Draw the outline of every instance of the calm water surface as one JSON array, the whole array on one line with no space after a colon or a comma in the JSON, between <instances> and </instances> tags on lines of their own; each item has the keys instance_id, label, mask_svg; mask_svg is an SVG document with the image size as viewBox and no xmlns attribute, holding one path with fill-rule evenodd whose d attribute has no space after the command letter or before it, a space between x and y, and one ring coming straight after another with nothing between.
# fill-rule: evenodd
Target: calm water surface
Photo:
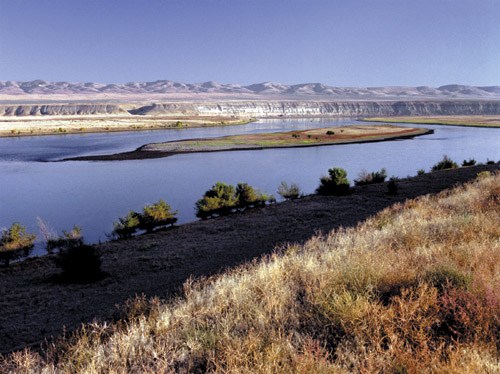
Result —
<instances>
[{"instance_id":1,"label":"calm water surface","mask_svg":"<svg viewBox=\"0 0 500 374\"><path fill-rule=\"evenodd\" d=\"M312 193L319 183L319 179L330 167L337 166L345 168L350 179L355 179L362 170L373 171L385 167L390 176L403 177L416 174L418 168L427 170L446 154L458 162L472 157L479 162L500 159L500 129L435 126L429 125L422 126L436 130L434 134L405 140L360 144L315 147L189 154L179 155L158 159L109 162L46 162L74 156L113 153L132 150L146 143L181 139L310 128L352 124L355 120L303 120L268 120L240 126L102 134L68 135L13 138L0 138L0 227L6 227L16 220L27 226L30 231L38 232L36 217L40 217L59 232L76 224L82 228L87 242L107 241L106 233L112 231L112 222L130 210L141 210L144 205L163 198L177 211L180 223L195 220L194 204L217 180L229 183L247 182L264 192L274 194L280 181L297 182L305 193ZM40 254L44 251L38 246L33 254Z\"/></svg>"}]
</instances>

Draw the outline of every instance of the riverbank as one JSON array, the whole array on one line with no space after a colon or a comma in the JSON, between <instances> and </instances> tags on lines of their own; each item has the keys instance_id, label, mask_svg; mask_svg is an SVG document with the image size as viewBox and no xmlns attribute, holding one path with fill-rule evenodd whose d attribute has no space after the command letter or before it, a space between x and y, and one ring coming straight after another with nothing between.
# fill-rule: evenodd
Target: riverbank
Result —
<instances>
[{"instance_id":1,"label":"riverbank","mask_svg":"<svg viewBox=\"0 0 500 374\"><path fill-rule=\"evenodd\" d=\"M256 118L228 116L165 116L119 115L97 116L93 115L83 116L70 116L18 117L0 117L0 137L11 137L30 136L96 133L153 130L176 129L203 127L224 126L246 124L255 121Z\"/></svg>"},{"instance_id":2,"label":"riverbank","mask_svg":"<svg viewBox=\"0 0 500 374\"><path fill-rule=\"evenodd\" d=\"M64 161L110 161L157 158L186 153L213 152L243 150L256 150L276 148L286 148L307 147L384 141L409 138L432 133L432 130L417 128L399 127L391 125L353 125L349 126L322 128L297 131L238 135L204 139L194 139L148 144L140 147L134 151L108 155L85 156L65 159Z\"/></svg>"},{"instance_id":3,"label":"riverbank","mask_svg":"<svg viewBox=\"0 0 500 374\"><path fill-rule=\"evenodd\" d=\"M436 193L475 178L478 172L486 170L493 171L500 169L498 164L462 168L437 172L400 180L398 196L388 196L386 184L380 184L356 187L352 195L341 197L310 196L226 217L190 223L173 229L126 240L106 243L96 246L102 255L102 267L108 276L95 284L62 284L54 282L54 277L59 271L55 265L53 256L33 258L0 270L0 307L2 311L0 318L0 352L7 352L30 346L37 347L43 340L74 329L84 322L111 320L119 315L116 305L121 305L132 296L142 294L167 298L180 293L183 283L190 277L208 276L269 253L287 243L303 242L319 231L326 233L337 227L352 227L381 210L398 202L430 193Z\"/></svg>"},{"instance_id":4,"label":"riverbank","mask_svg":"<svg viewBox=\"0 0 500 374\"><path fill-rule=\"evenodd\" d=\"M500 128L500 116L486 116L482 115L464 116L405 116L383 117L374 117L364 118L361 120L368 122L377 122L400 123L423 124L455 126L486 127Z\"/></svg>"}]
</instances>

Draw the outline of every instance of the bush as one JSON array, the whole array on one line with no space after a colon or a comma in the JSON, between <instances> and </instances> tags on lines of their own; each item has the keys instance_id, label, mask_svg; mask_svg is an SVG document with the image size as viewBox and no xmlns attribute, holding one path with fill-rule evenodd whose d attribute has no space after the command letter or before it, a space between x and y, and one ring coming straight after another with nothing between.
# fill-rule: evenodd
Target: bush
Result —
<instances>
[{"instance_id":1,"label":"bush","mask_svg":"<svg viewBox=\"0 0 500 374\"><path fill-rule=\"evenodd\" d=\"M113 223L113 228L112 235L121 239L128 238L132 236L139 228L141 214L133 211L131 211L124 217L120 217L118 221Z\"/></svg>"},{"instance_id":2,"label":"bush","mask_svg":"<svg viewBox=\"0 0 500 374\"><path fill-rule=\"evenodd\" d=\"M238 203L238 199L236 195L236 189L232 186L218 181L210 190L206 191L202 199L198 200L196 203L197 217L202 218L207 218L215 214L222 215L229 214L231 210L236 208Z\"/></svg>"},{"instance_id":3,"label":"bush","mask_svg":"<svg viewBox=\"0 0 500 374\"><path fill-rule=\"evenodd\" d=\"M462 166L466 167L464 166L473 166L477 163L476 162L474 159L470 158L467 162L467 160L463 160L462 165Z\"/></svg>"},{"instance_id":4,"label":"bush","mask_svg":"<svg viewBox=\"0 0 500 374\"><path fill-rule=\"evenodd\" d=\"M392 177L387 185L389 195L397 195L399 186L398 185L398 180L396 177Z\"/></svg>"},{"instance_id":5,"label":"bush","mask_svg":"<svg viewBox=\"0 0 500 374\"><path fill-rule=\"evenodd\" d=\"M458 168L458 164L450 159L447 155L444 155L442 160L437 163L433 166L431 170L434 171Z\"/></svg>"},{"instance_id":6,"label":"bush","mask_svg":"<svg viewBox=\"0 0 500 374\"><path fill-rule=\"evenodd\" d=\"M332 168L328 170L329 176L322 177L320 180L320 185L317 189L316 192L321 195L345 195L349 193L349 182L347 178L347 173L344 169L340 168Z\"/></svg>"},{"instance_id":7,"label":"bush","mask_svg":"<svg viewBox=\"0 0 500 374\"><path fill-rule=\"evenodd\" d=\"M326 135L330 135L328 136L333 135L336 133L334 131L328 130L326 133Z\"/></svg>"},{"instance_id":8,"label":"bush","mask_svg":"<svg viewBox=\"0 0 500 374\"><path fill-rule=\"evenodd\" d=\"M262 206L268 203L274 203L276 200L274 196L265 194L255 189L246 183L238 183L236 187L218 181L210 190L206 191L202 199L198 200L196 204L197 217L204 219L216 215L227 215L234 211L251 207Z\"/></svg>"},{"instance_id":9,"label":"bush","mask_svg":"<svg viewBox=\"0 0 500 374\"><path fill-rule=\"evenodd\" d=\"M288 200L289 199L296 199L300 197L301 195L300 187L296 183L292 183L289 185L284 181L282 181L279 186L277 191L279 195Z\"/></svg>"},{"instance_id":10,"label":"bush","mask_svg":"<svg viewBox=\"0 0 500 374\"><path fill-rule=\"evenodd\" d=\"M236 189L236 196L238 200L238 208L245 208L253 206L261 206L266 204L266 202L271 201L271 196L264 194L259 191L254 189L253 187L246 183L238 183Z\"/></svg>"},{"instance_id":11,"label":"bush","mask_svg":"<svg viewBox=\"0 0 500 374\"><path fill-rule=\"evenodd\" d=\"M2 260L5 266L9 266L11 260L13 260L27 256L33 247L36 236L32 234L28 234L25 227L16 222L8 229L2 229L2 233L0 239L0 260Z\"/></svg>"},{"instance_id":12,"label":"bush","mask_svg":"<svg viewBox=\"0 0 500 374\"><path fill-rule=\"evenodd\" d=\"M157 227L163 226L172 225L178 220L175 217L178 211L172 212L171 208L164 200L160 199L156 204L146 205L143 209L143 214L139 216L139 228L145 230L149 233L153 231Z\"/></svg>"},{"instance_id":13,"label":"bush","mask_svg":"<svg viewBox=\"0 0 500 374\"><path fill-rule=\"evenodd\" d=\"M53 237L47 238L46 244L47 250L49 253L57 249L62 250L67 249L71 247L75 247L79 246L83 244L83 238L81 232L81 228L75 225L72 230L68 232L63 229L63 235L58 237Z\"/></svg>"},{"instance_id":14,"label":"bush","mask_svg":"<svg viewBox=\"0 0 500 374\"><path fill-rule=\"evenodd\" d=\"M356 185L365 185L384 182L387 176L387 173L385 168L383 168L379 171L369 173L365 171L363 171L359 174L359 178L358 179L354 181Z\"/></svg>"},{"instance_id":15,"label":"bush","mask_svg":"<svg viewBox=\"0 0 500 374\"><path fill-rule=\"evenodd\" d=\"M101 270L101 261L100 256L93 246L83 244L75 247L71 247L61 251L56 261L56 265L62 269L61 280L69 282L82 283L86 283L96 281L102 278L103 274Z\"/></svg>"},{"instance_id":16,"label":"bush","mask_svg":"<svg viewBox=\"0 0 500 374\"><path fill-rule=\"evenodd\" d=\"M425 170L424 169L420 169L417 171L417 175L420 175L418 176L423 175L425 174Z\"/></svg>"}]
</instances>

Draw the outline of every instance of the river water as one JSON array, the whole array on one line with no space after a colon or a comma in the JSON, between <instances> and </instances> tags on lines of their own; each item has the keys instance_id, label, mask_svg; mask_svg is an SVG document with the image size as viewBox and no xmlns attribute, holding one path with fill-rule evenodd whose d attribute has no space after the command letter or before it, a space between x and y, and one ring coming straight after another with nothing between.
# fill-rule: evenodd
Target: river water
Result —
<instances>
[{"instance_id":1,"label":"river water","mask_svg":"<svg viewBox=\"0 0 500 374\"><path fill-rule=\"evenodd\" d=\"M279 149L186 154L157 159L105 162L72 161L62 162L46 162L77 156L114 153L133 150L146 143L193 138L335 126L359 123L352 119L302 119L297 120L264 120L246 125L206 128L98 134L66 135L11 138L0 138L0 227L8 227L14 222L20 222L34 233L38 233L36 218L40 217L58 232L71 229L74 224L80 226L87 241L92 243L106 240L114 222L130 210L140 211L145 204L153 203L162 198L178 211L179 224L195 220L194 204L217 180L229 183L247 182L264 192L274 194L279 199L276 190L281 181L297 182L305 193L312 193L318 185L320 177L326 174L328 169L335 166L345 168L351 181L363 170L372 171L385 167L390 176L403 177L416 174L418 169L428 170L446 154L459 163L472 157L479 162L500 159L500 129L424 125L435 130L434 134L409 139L374 143ZM43 249L39 244L33 254L43 254Z\"/></svg>"}]
</instances>

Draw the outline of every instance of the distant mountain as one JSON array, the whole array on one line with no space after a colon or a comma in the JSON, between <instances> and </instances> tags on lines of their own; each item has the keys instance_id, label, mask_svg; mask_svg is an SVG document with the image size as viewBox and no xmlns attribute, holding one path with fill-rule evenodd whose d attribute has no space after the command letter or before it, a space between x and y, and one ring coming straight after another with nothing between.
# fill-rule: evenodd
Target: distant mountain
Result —
<instances>
[{"instance_id":1,"label":"distant mountain","mask_svg":"<svg viewBox=\"0 0 500 374\"><path fill-rule=\"evenodd\" d=\"M453 84L435 88L426 86L412 87L389 86L385 87L334 87L319 83L309 83L290 85L272 82L267 82L248 85L228 84L221 84L213 81L192 84L161 80L153 82L133 82L122 84L52 82L41 80L35 80L26 82L14 81L0 81L0 99L7 100L38 98L79 99L124 99L131 98L138 99L161 98L169 99L182 98L207 98L212 97L233 99L258 99L262 98L287 99L352 100L400 100L409 99L413 100L426 99L500 99L500 86L491 86L479 87Z\"/></svg>"}]
</instances>

